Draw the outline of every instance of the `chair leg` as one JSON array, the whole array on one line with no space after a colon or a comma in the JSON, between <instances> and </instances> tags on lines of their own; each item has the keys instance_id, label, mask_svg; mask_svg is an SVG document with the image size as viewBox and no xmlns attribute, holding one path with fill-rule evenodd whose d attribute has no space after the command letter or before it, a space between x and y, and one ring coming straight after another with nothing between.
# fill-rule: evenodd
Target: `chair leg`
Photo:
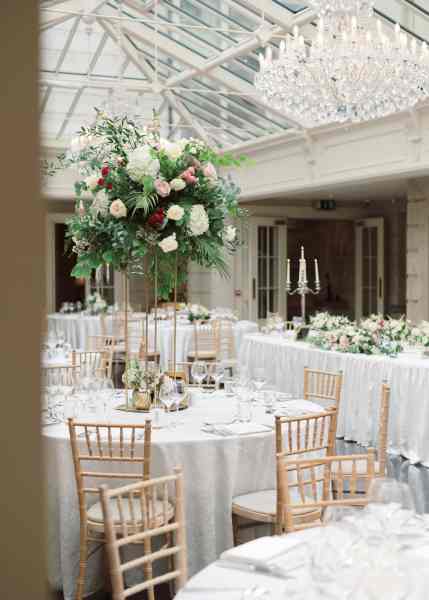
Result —
<instances>
[{"instance_id":1,"label":"chair leg","mask_svg":"<svg viewBox=\"0 0 429 600\"><path fill-rule=\"evenodd\" d=\"M79 571L76 594L76 600L82 600L84 596L85 579L87 563L88 555L88 546L87 533L86 526L81 526L80 535L80 550Z\"/></svg>"},{"instance_id":2,"label":"chair leg","mask_svg":"<svg viewBox=\"0 0 429 600\"><path fill-rule=\"evenodd\" d=\"M239 545L239 524L237 514L236 516L233 512L232 515L232 519L233 539L233 545L235 546Z\"/></svg>"},{"instance_id":3,"label":"chair leg","mask_svg":"<svg viewBox=\"0 0 429 600\"><path fill-rule=\"evenodd\" d=\"M171 598L174 598L176 590L176 584L175 580L170 580L169 583L169 590ZM167 560L168 560L168 566L169 570L173 572L175 569L175 560L173 555L170 555ZM167 547L172 547L173 545L173 536L172 532L168 532L166 535L166 543Z\"/></svg>"}]
</instances>

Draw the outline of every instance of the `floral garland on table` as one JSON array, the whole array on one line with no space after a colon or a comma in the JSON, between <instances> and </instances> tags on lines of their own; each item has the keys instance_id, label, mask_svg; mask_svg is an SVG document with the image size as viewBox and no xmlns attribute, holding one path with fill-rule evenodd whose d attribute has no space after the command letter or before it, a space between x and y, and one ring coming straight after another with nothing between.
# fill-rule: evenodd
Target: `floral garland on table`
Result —
<instances>
[{"instance_id":1,"label":"floral garland on table","mask_svg":"<svg viewBox=\"0 0 429 600\"><path fill-rule=\"evenodd\" d=\"M402 349L402 343L407 339L409 328L408 323L401 319L390 319L384 320L381 316L374 315L362 321L359 325L355 322L350 321L347 317L329 315L329 313L317 313L310 321L311 332L308 339L314 345L326 350L359 354L396 356Z\"/></svg>"},{"instance_id":2,"label":"floral garland on table","mask_svg":"<svg viewBox=\"0 0 429 600\"><path fill-rule=\"evenodd\" d=\"M179 260L178 285L186 279L186 268L180 268L186 261L191 260L206 268L213 268L223 275L228 273L223 251L232 252L239 246L235 228L229 221L245 216L245 212L238 205L238 188L229 180L221 178L216 169L220 166L238 166L244 159L218 153L201 140L183 139L173 142L159 137L159 122L155 118L152 126L142 130L126 117L110 117L97 109L96 123L90 127L82 127L77 137L72 140L70 154L59 157L59 168L77 165L80 179L75 183L76 213L68 223L68 235L78 260L71 275L88 278L93 270L105 263L120 271L140 266L143 260L147 260L149 273L154 279L156 256L160 297L167 299L175 284L176 260Z\"/></svg>"}]
</instances>

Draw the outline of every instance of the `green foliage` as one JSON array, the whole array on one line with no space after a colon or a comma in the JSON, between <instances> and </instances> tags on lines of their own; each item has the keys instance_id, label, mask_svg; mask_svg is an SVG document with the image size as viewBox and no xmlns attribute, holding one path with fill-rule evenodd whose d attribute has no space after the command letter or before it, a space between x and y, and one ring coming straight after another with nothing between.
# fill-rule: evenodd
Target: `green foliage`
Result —
<instances>
[{"instance_id":1,"label":"green foliage","mask_svg":"<svg viewBox=\"0 0 429 600\"><path fill-rule=\"evenodd\" d=\"M200 140L190 139L171 144L160 138L155 130L142 130L127 117L110 117L97 110L97 118L93 127L82 127L73 143L71 153L59 157L56 165L47 164L43 167L48 175L61 168L77 164L82 177L75 183L76 203L76 214L69 220L67 236L73 252L77 253L77 263L72 274L77 277L89 277L93 269L107 263L117 270L141 270L142 259L148 260L148 275L154 279L156 257L158 266L158 286L160 297L168 299L175 284L177 263L177 283L179 287L186 279L186 263L191 260L207 268L213 268L223 276L229 275L224 252L233 252L239 245L239 240L225 241L226 224L245 218L246 214L239 206L238 199L240 191L230 178L216 178L213 165L225 167L240 166L246 159L242 156L236 157L229 153L219 154ZM159 161L159 172L145 171L144 162L141 170L142 174L131 178L127 168L130 153L145 145L147 156ZM202 205L210 225L206 232L196 235L192 230L191 212L194 205ZM183 190L168 189L161 195L157 194L160 184L170 184L174 178L186 182ZM183 215L179 220L167 219L167 211L173 204L183 208ZM159 244L172 235L178 245L177 251L163 251ZM121 200L123 212L111 214L110 207L114 200ZM89 176L97 182L91 189L91 196L85 179Z\"/></svg>"}]
</instances>

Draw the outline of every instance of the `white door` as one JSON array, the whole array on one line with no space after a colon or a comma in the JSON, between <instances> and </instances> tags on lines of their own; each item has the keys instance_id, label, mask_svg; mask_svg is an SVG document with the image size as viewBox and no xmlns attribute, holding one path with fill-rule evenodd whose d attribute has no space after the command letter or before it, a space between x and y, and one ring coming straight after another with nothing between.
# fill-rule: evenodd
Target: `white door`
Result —
<instances>
[{"instance_id":1,"label":"white door","mask_svg":"<svg viewBox=\"0 0 429 600\"><path fill-rule=\"evenodd\" d=\"M287 233L286 222L272 218L252 218L250 225L250 236L249 251L250 267L249 271L250 277L249 295L250 301L250 315L252 320L256 321L266 319L269 313L278 313L284 317L286 316L286 293L285 289L287 248L286 241Z\"/></svg>"},{"instance_id":2,"label":"white door","mask_svg":"<svg viewBox=\"0 0 429 600\"><path fill-rule=\"evenodd\" d=\"M384 314L384 308L384 222L383 218L368 218L356 222L356 286L355 290L356 306L356 320L375 313Z\"/></svg>"}]
</instances>

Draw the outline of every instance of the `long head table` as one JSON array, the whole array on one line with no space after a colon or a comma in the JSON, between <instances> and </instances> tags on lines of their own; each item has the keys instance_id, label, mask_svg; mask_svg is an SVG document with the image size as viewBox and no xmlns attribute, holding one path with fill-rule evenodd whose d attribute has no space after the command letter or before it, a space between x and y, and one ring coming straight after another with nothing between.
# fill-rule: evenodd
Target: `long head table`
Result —
<instances>
[{"instance_id":1,"label":"long head table","mask_svg":"<svg viewBox=\"0 0 429 600\"><path fill-rule=\"evenodd\" d=\"M214 560L232 544L231 506L233 497L255 491L275 488L275 439L274 430L241 436L225 437L201 431L205 421L230 421L235 411L235 400L221 394L214 396L203 394L196 397L192 406L180 413L181 425L173 430L161 429L152 431L152 473L154 477L172 473L174 466L181 466L184 472L189 574L194 574ZM78 504L68 432L65 424L44 427L43 435L46 454L49 514L49 552L50 582L58 589L63 589L65 600L72 600L79 562L79 523ZM98 554L89 561L88 590L95 591L102 581L102 561ZM121 412L114 410L111 423L143 423L147 415ZM321 407L314 403L297 400L288 403L288 410L297 414L304 412L320 412ZM265 414L263 407L254 406L252 419L257 423L274 424L273 416ZM94 421L93 415L86 420Z\"/></svg>"},{"instance_id":2,"label":"long head table","mask_svg":"<svg viewBox=\"0 0 429 600\"><path fill-rule=\"evenodd\" d=\"M269 382L282 391L302 395L304 366L329 371L343 371L344 379L338 426L337 436L366 445L376 444L377 439L381 383L385 380L391 385L391 394L388 449L390 453L399 454L407 458L413 463L421 463L429 468L429 359L401 355L396 358L343 353L321 350L306 343L289 341L277 335L252 334L245 337L242 343L239 358L240 364L248 369L251 376L257 367L264 367Z\"/></svg>"}]
</instances>

